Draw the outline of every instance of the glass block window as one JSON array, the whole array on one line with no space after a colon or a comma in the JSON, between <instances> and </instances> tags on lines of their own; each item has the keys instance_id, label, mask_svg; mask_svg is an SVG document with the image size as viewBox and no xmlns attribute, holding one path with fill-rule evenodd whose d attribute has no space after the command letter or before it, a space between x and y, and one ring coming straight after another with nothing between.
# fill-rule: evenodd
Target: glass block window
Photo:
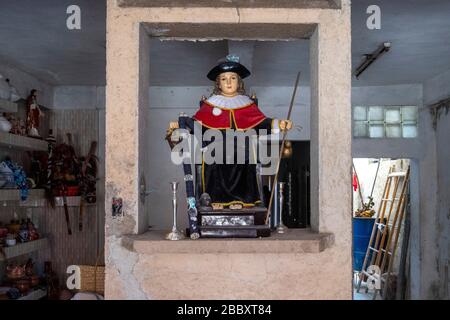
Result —
<instances>
[{"instance_id":1,"label":"glass block window","mask_svg":"<svg viewBox=\"0 0 450 320\"><path fill-rule=\"evenodd\" d=\"M353 106L353 133L354 137L376 138L413 138L417 137L417 114L418 110L417 106Z\"/></svg>"}]
</instances>

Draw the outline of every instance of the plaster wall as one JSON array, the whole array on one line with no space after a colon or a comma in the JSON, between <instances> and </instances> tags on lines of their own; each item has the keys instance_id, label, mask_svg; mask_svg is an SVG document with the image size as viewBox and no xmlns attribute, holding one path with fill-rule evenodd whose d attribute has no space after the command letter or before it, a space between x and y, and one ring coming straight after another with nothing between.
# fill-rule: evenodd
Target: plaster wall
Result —
<instances>
[{"instance_id":1,"label":"plaster wall","mask_svg":"<svg viewBox=\"0 0 450 320\"><path fill-rule=\"evenodd\" d=\"M449 166L450 152L448 146L448 142L450 135L450 114L447 113L449 109L441 108L435 131L431 127L431 123L432 119L429 120L430 128L430 133L433 134L435 141L435 156L436 180L432 183L437 185L435 198L436 204L429 223L428 228L423 230L425 260L423 264L423 288L422 293L424 297L431 299L439 298L444 299L449 299L449 277L448 273L450 253L450 173ZM450 81L450 70L424 82L424 105L426 106L450 97L450 88L448 85ZM426 110L427 114L431 118L427 108Z\"/></svg>"},{"instance_id":2,"label":"plaster wall","mask_svg":"<svg viewBox=\"0 0 450 320\"><path fill-rule=\"evenodd\" d=\"M350 172L351 156L350 95L351 91L350 70L350 1L342 1L342 10L314 9L240 9L238 13L235 9L221 8L151 8L119 8L113 0L108 3L107 26L106 150L106 289L106 297L110 299L125 298L159 298L151 292L165 293L165 283L175 278L177 286L182 287L200 276L196 269L207 270L208 256L192 257L183 255L158 257L154 263L151 256L138 255L120 245L123 234L141 232L141 221L145 214L139 204L139 190L136 179L140 172L140 151L148 146L143 142L141 117L147 92L143 89L148 77L145 73L144 57L147 49L142 43L143 35L139 23L175 22L198 23L266 23L319 24L312 38L312 98L313 113L311 117L316 126L311 132L311 142L321 146L312 152L312 162L316 164L312 171L317 182L315 186L314 211L317 216L314 227L314 231L334 233L335 244L323 254L312 255L287 255L266 274L286 274L281 285L274 288L274 297L311 298L311 291L317 297L349 299L351 295L351 211ZM253 289L263 296L264 285L271 280L263 281L249 292L246 283L249 265L259 267L258 259L265 262L260 255L252 254L244 264L236 260L231 268L220 274L220 279L227 279L234 275L236 287L222 287L221 297L233 297L231 292L240 292L240 298L256 297ZM111 219L111 201L114 196L123 197L125 214L123 218ZM285 289L289 276L298 272L309 276L288 294ZM211 292L215 277L209 279L207 287L196 291L191 289L189 298L205 298L204 292ZM210 258L217 261L219 265L229 257L222 254L213 254ZM166 298L180 297L176 290L166 291ZM327 271L310 276L312 270L319 270L319 266L325 266ZM163 277L157 277L165 269L171 271ZM339 194L335 194L335 189L344 190ZM151 261L142 268L144 261Z\"/></svg>"}]
</instances>

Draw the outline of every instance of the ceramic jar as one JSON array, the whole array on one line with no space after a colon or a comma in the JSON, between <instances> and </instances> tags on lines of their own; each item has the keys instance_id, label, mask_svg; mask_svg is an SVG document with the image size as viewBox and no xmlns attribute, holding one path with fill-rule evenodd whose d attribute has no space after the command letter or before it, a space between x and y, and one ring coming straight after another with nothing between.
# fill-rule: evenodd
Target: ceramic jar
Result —
<instances>
[{"instance_id":1,"label":"ceramic jar","mask_svg":"<svg viewBox=\"0 0 450 320\"><path fill-rule=\"evenodd\" d=\"M15 246L17 242L16 239L15 235L13 234L8 234L5 241L7 246Z\"/></svg>"},{"instance_id":2,"label":"ceramic jar","mask_svg":"<svg viewBox=\"0 0 450 320\"><path fill-rule=\"evenodd\" d=\"M8 265L6 269L6 273L8 278L13 279L19 279L25 276L25 268L24 266L14 265Z\"/></svg>"}]
</instances>

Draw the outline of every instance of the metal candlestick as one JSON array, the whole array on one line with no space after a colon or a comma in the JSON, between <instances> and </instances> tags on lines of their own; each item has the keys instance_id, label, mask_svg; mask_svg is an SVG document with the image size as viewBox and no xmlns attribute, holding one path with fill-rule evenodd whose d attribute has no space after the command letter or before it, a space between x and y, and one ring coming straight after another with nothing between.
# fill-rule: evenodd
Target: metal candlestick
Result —
<instances>
[{"instance_id":1,"label":"metal candlestick","mask_svg":"<svg viewBox=\"0 0 450 320\"><path fill-rule=\"evenodd\" d=\"M286 227L283 223L282 215L283 213L283 203L284 199L283 194L285 182L280 182L278 183L279 191L279 222L276 231L281 234L281 233L285 233L286 229Z\"/></svg>"},{"instance_id":2,"label":"metal candlestick","mask_svg":"<svg viewBox=\"0 0 450 320\"><path fill-rule=\"evenodd\" d=\"M179 183L175 181L171 182L170 182L172 189L173 196L172 200L173 210L173 224L172 231L166 235L166 239L169 240L180 240L185 238L185 237L177 228L177 191Z\"/></svg>"}]
</instances>

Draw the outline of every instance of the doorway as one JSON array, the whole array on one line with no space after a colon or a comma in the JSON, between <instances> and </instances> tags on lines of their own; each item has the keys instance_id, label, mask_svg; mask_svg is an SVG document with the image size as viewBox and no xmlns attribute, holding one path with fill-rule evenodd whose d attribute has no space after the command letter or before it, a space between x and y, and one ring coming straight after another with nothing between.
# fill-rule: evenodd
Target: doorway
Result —
<instances>
[{"instance_id":1,"label":"doorway","mask_svg":"<svg viewBox=\"0 0 450 320\"><path fill-rule=\"evenodd\" d=\"M411 200L411 163L410 159L372 158L358 158L353 160L353 178L352 182L353 194L353 247L352 252L354 276L354 300L380 299L389 300L400 300L407 299L409 295L410 279L409 261L410 257Z\"/></svg>"}]
</instances>

